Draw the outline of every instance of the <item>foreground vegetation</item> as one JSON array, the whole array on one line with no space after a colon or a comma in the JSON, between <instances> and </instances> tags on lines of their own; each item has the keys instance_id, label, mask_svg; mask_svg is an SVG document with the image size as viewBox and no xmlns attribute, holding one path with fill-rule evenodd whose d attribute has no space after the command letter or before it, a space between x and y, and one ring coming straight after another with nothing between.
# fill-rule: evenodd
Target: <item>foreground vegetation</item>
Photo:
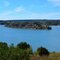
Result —
<instances>
[{"instance_id":1,"label":"foreground vegetation","mask_svg":"<svg viewBox=\"0 0 60 60\"><path fill-rule=\"evenodd\" d=\"M15 44L11 44L10 47L7 43L3 42L0 42L0 60L60 60L60 53L53 52L51 53L48 51L49 50L43 47L36 48L38 49L33 53L31 46L27 43L26 42L22 42L18 44L15 46L13 45Z\"/></svg>"},{"instance_id":2,"label":"foreground vegetation","mask_svg":"<svg viewBox=\"0 0 60 60\"><path fill-rule=\"evenodd\" d=\"M0 60L29 60L30 54L32 54L32 51L30 45L24 42L25 43L22 42L18 44L16 45L18 46L14 46L13 44L10 46L7 45L7 43L0 42Z\"/></svg>"}]
</instances>

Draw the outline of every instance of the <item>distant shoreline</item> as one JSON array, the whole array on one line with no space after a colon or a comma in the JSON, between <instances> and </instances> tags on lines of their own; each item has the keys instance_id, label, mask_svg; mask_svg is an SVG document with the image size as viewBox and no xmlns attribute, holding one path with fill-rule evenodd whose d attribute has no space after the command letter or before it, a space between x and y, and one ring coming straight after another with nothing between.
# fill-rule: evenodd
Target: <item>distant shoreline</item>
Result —
<instances>
[{"instance_id":1,"label":"distant shoreline","mask_svg":"<svg viewBox=\"0 0 60 60\"><path fill-rule=\"evenodd\" d=\"M45 30L46 29L51 30L53 28L49 26L56 26L60 25L60 20L37 20L39 19L33 20L34 19L31 20L10 20L2 21L1 19L0 23L1 25L5 25L5 27L18 28L23 28L28 29L26 28L31 29L41 29Z\"/></svg>"}]
</instances>

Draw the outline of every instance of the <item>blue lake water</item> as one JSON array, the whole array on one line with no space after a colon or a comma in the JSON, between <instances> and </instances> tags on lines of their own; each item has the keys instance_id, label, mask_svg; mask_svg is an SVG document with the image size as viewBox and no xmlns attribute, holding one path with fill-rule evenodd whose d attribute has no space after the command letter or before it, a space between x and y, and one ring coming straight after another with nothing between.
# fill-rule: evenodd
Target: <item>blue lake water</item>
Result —
<instances>
[{"instance_id":1,"label":"blue lake water","mask_svg":"<svg viewBox=\"0 0 60 60\"><path fill-rule=\"evenodd\" d=\"M21 42L26 42L30 44L32 46L33 50L36 50L37 48L42 46L47 48L48 49L50 50L48 51L55 51L60 52L60 26L54 26L53 25L52 30L37 30L27 29L23 29L11 28L5 27L2 25L0 25L0 42L7 42L10 46L10 44L14 43L14 45L15 45Z\"/></svg>"}]
</instances>

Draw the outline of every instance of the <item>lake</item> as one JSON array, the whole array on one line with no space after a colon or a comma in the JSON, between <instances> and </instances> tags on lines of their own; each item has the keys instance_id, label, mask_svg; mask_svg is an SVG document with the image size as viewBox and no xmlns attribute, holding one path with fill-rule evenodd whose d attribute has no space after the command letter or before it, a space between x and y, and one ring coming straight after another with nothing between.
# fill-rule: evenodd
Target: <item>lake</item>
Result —
<instances>
[{"instance_id":1,"label":"lake","mask_svg":"<svg viewBox=\"0 0 60 60\"><path fill-rule=\"evenodd\" d=\"M42 46L47 48L48 50L49 48L49 52L50 51L54 52L52 51L60 52L60 26L52 26L52 30L38 30L26 29L22 29L12 28L4 27L4 25L0 25L0 42L5 42L9 44L10 46L13 42L14 44L15 45L21 42L26 42L30 44L32 46L33 50L36 50L37 48Z\"/></svg>"}]
</instances>

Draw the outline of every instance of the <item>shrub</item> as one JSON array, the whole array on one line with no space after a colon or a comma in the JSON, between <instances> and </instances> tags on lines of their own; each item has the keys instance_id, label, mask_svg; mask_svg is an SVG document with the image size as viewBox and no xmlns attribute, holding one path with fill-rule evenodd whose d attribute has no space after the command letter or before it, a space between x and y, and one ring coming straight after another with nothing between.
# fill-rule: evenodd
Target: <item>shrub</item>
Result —
<instances>
[{"instance_id":1,"label":"shrub","mask_svg":"<svg viewBox=\"0 0 60 60\"><path fill-rule=\"evenodd\" d=\"M25 42L22 42L17 45L20 49L26 49L30 48L30 45Z\"/></svg>"},{"instance_id":2,"label":"shrub","mask_svg":"<svg viewBox=\"0 0 60 60\"><path fill-rule=\"evenodd\" d=\"M49 55L49 51L45 48L43 47L41 47L37 49L38 54L41 56L48 56Z\"/></svg>"},{"instance_id":3,"label":"shrub","mask_svg":"<svg viewBox=\"0 0 60 60\"><path fill-rule=\"evenodd\" d=\"M33 54L33 52L31 46L25 42L20 42L22 43L17 44L17 47L23 50L24 50L29 54Z\"/></svg>"}]
</instances>

